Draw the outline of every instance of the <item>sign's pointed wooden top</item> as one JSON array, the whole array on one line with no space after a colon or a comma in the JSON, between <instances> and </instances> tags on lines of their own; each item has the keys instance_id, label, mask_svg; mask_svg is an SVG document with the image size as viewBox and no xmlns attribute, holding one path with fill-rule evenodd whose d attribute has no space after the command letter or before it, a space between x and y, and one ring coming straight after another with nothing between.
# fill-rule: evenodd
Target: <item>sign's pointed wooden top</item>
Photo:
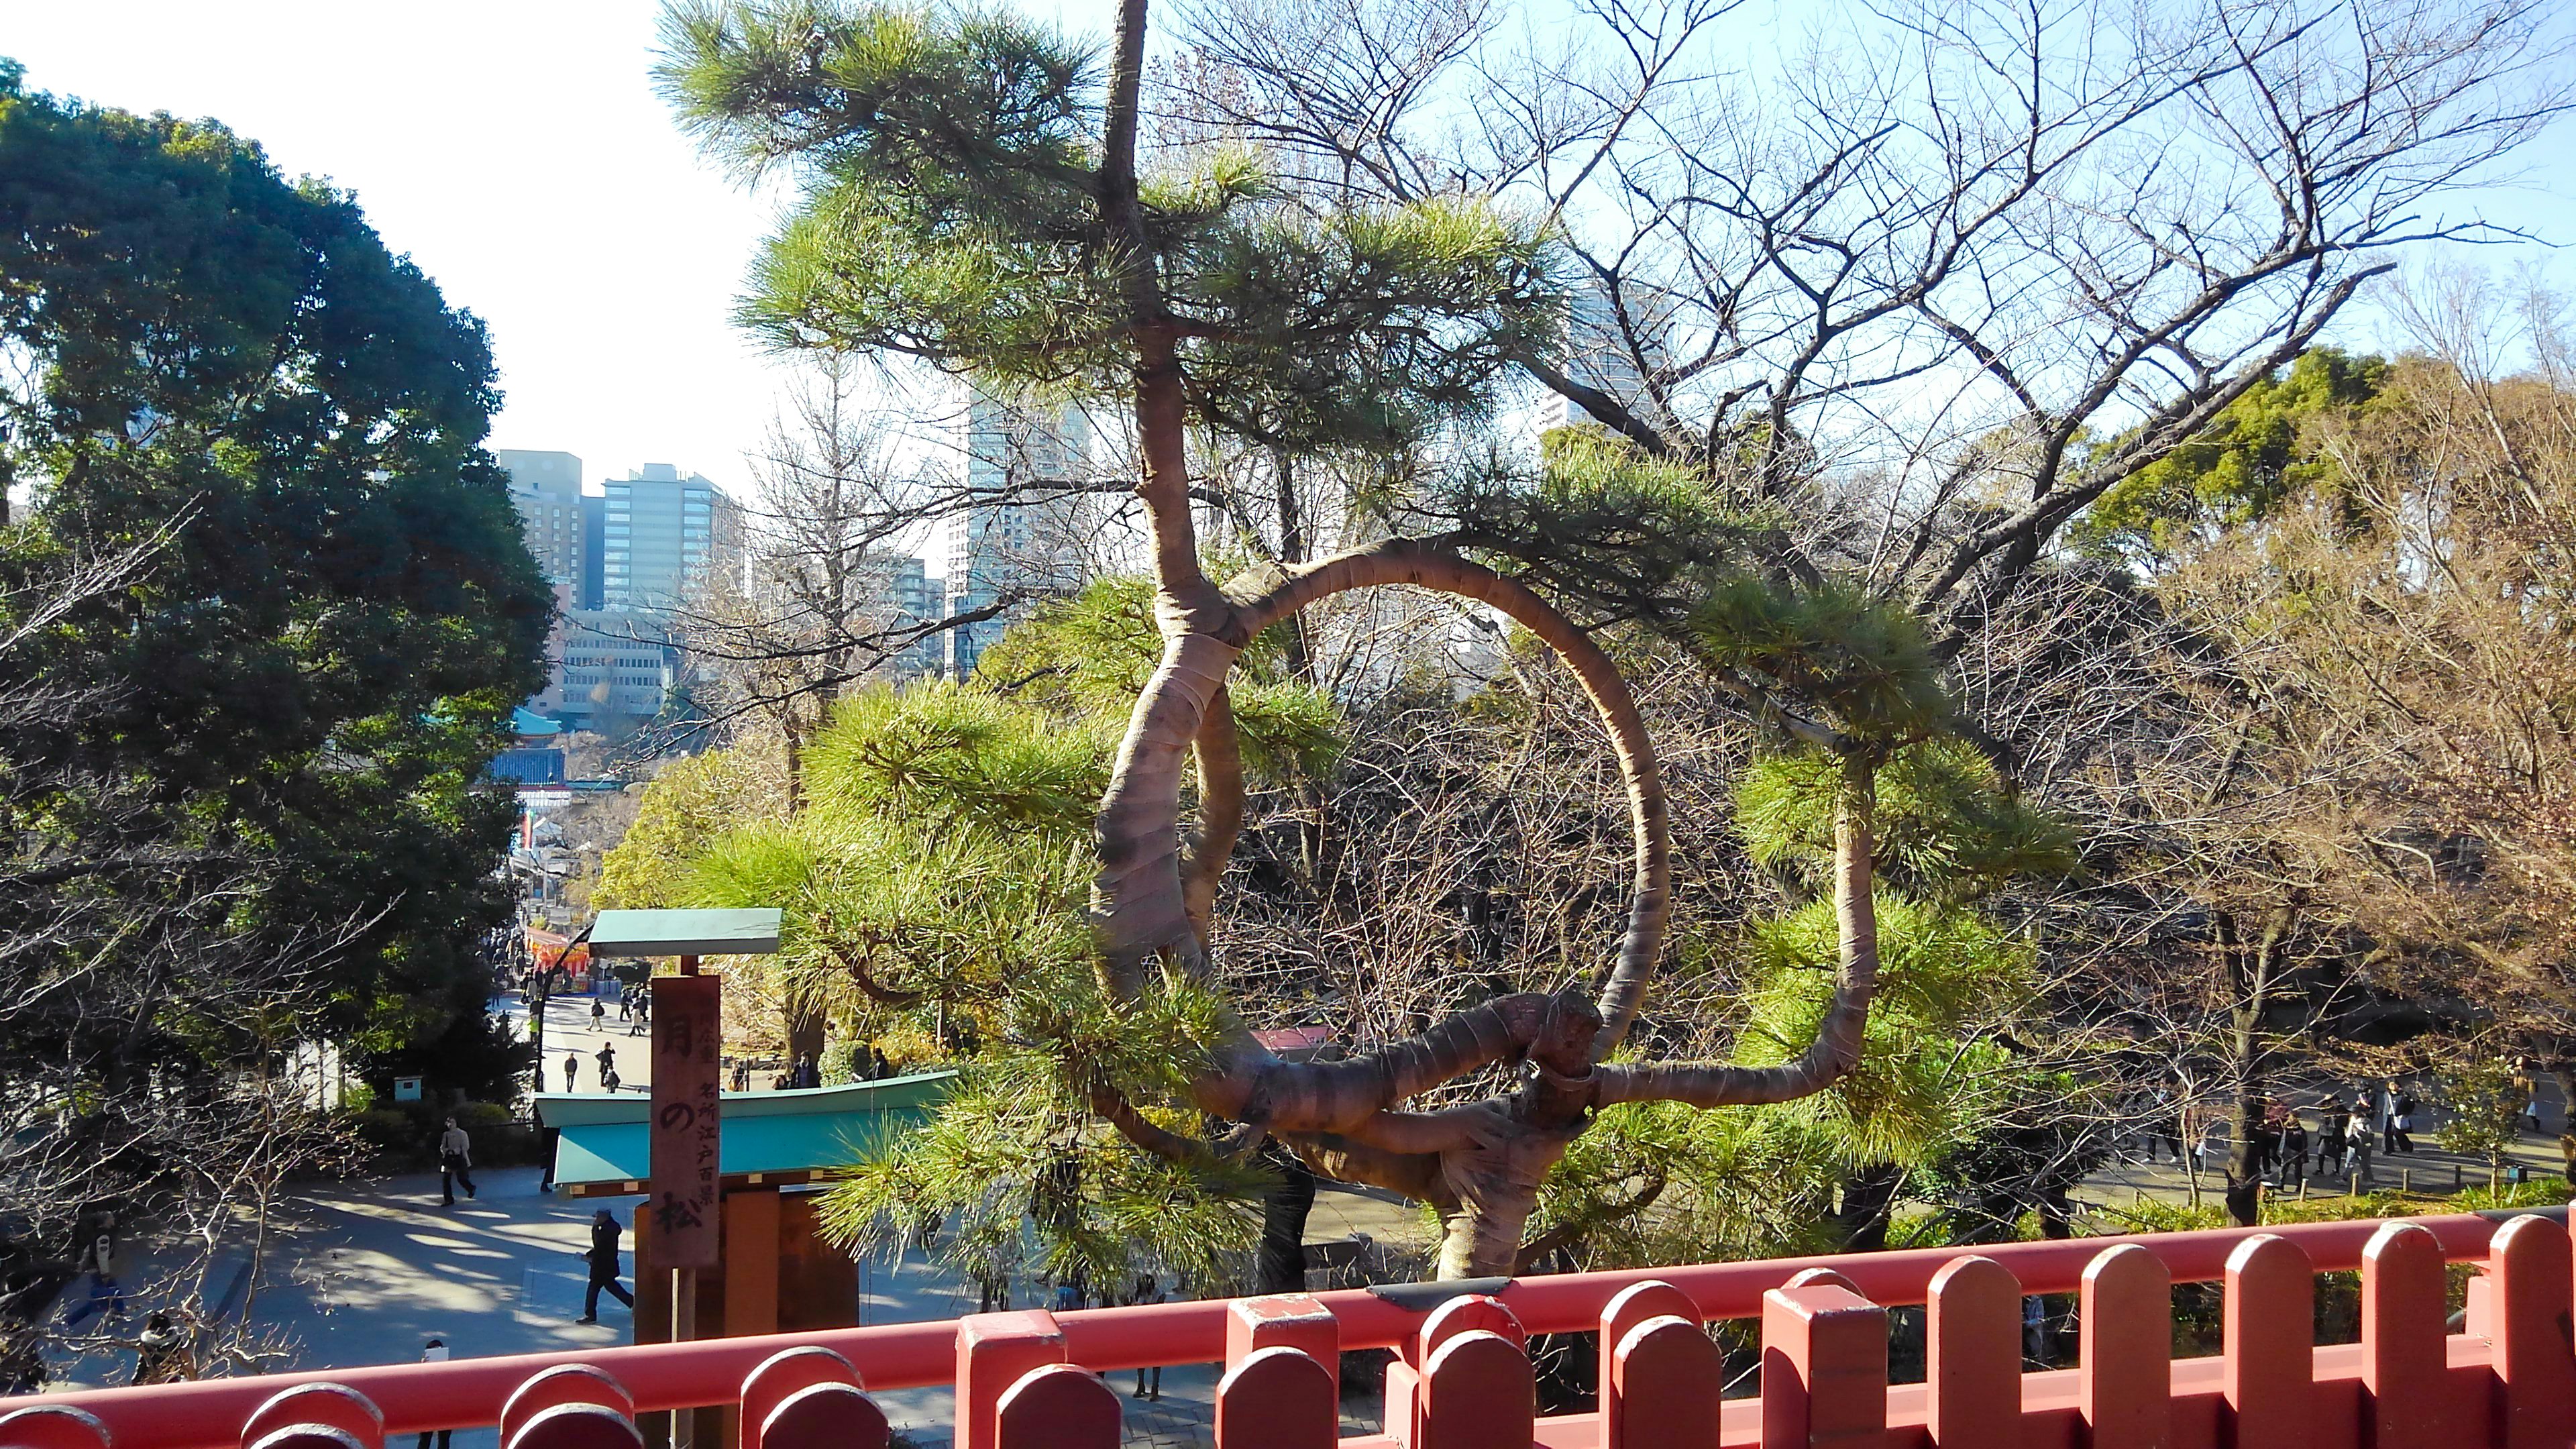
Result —
<instances>
[{"instance_id":1,"label":"sign's pointed wooden top","mask_svg":"<svg viewBox=\"0 0 2576 1449\"><path fill-rule=\"evenodd\" d=\"M594 958L616 955L654 957L766 954L778 951L781 913L777 908L724 909L606 910L599 912L589 942Z\"/></svg>"}]
</instances>

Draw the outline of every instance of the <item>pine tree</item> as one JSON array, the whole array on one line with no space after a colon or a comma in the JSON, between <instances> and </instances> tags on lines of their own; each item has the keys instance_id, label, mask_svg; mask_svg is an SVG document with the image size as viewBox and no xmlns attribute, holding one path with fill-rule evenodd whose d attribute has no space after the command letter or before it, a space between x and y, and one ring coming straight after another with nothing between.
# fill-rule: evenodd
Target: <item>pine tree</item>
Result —
<instances>
[{"instance_id":1,"label":"pine tree","mask_svg":"<svg viewBox=\"0 0 2576 1449\"><path fill-rule=\"evenodd\" d=\"M1190 430L1222 430L1257 398L1267 434L1297 447L1393 447L1484 412L1507 359L1552 344L1567 306L1549 233L1497 207L1451 197L1321 208L1290 204L1240 151L1152 145L1139 120L1147 4L1125 0L1106 61L1003 12L842 5L827 0L691 1L668 11L662 83L688 129L745 173L789 170L804 201L762 253L740 320L776 346L866 349L923 358L983 383L1127 398L1143 465L1135 491L1150 526L1156 660L1139 685L1093 812L1088 957L1099 985L1042 1029L1060 1061L1096 1056L1091 1105L1135 1142L1178 1164L1214 1172L1276 1138L1322 1171L1407 1192L1444 1214L1443 1276L1510 1272L1542 1182L1601 1107L1664 1100L1706 1107L1802 1098L1853 1069L1877 973L1872 799L1880 763L1946 720L1934 664L1908 620L1853 594L1722 570L1733 531L1768 525L1724 515L1691 477L1612 451L1556 469L1536 496L1494 493L1487 527L1435 537L1394 536L1307 563L1211 579L1191 513ZM1380 1051L1333 1063L1280 1061L1207 995L1209 911L1243 816L1245 751L1233 680L1262 632L1332 595L1395 585L1429 588L1490 605L1556 652L1598 709L1626 782L1635 840L1628 927L1595 992L1505 996ZM1829 760L1834 984L1806 1042L1771 1064L1614 1062L1664 947L1670 877L1665 792L1629 686L1591 633L1498 564L1509 558L1587 601L1666 589L1685 571L1709 576L1691 637L1709 667L1761 699L1768 722ZM1519 1066L1518 1086L1500 1097L1434 1112L1405 1111L1409 1098L1500 1063ZM1232 1126L1204 1143L1181 1131L1181 1103ZM1183 830L1184 781L1195 773L1198 819ZM1637 560L1639 537L1666 538L1671 551ZM1166 1052L1114 1047L1124 1037L1169 1042Z\"/></svg>"}]
</instances>

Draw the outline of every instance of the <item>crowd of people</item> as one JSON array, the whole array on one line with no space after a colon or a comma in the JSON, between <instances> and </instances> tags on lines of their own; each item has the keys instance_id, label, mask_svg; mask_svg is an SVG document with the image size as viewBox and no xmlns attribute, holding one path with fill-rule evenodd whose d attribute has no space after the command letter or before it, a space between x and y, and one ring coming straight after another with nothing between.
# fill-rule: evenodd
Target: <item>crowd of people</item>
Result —
<instances>
[{"instance_id":1,"label":"crowd of people","mask_svg":"<svg viewBox=\"0 0 2576 1449\"><path fill-rule=\"evenodd\" d=\"M2418 1151L2415 1134L2425 1127L2425 1103L2408 1083L2393 1077L2376 1086L2345 1092L2330 1089L2305 1106L2267 1097L2256 1099L2249 1148L2249 1172L2285 1191L2311 1180L2342 1184L2356 1178L2368 1186L2375 1157L2411 1156ZM2182 1093L2168 1087L2157 1092L2148 1112L2142 1153L2149 1164L2165 1158L2193 1172L2227 1173L2236 1145L2237 1107L2231 1103L2203 1104L2186 1101ZM2517 1121L2525 1131L2540 1132L2540 1102L2528 1075L2516 1078L2525 1100ZM2570 1183L2576 1183L2576 1130L2560 1138Z\"/></svg>"}]
</instances>

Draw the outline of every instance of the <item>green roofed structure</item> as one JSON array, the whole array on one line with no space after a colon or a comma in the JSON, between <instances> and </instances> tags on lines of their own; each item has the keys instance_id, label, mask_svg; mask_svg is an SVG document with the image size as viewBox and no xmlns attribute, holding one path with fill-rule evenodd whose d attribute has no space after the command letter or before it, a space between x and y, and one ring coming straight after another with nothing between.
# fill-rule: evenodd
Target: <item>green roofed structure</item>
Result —
<instances>
[{"instance_id":1,"label":"green roofed structure","mask_svg":"<svg viewBox=\"0 0 2576 1449\"><path fill-rule=\"evenodd\" d=\"M619 956L645 957L766 954L778 951L782 911L774 908L605 910L597 914L589 940L594 957Z\"/></svg>"},{"instance_id":2,"label":"green roofed structure","mask_svg":"<svg viewBox=\"0 0 2576 1449\"><path fill-rule=\"evenodd\" d=\"M954 1088L957 1072L938 1071L884 1080L813 1089L723 1093L719 1172L722 1189L793 1186L866 1158L902 1134L923 1125ZM559 1132L554 1165L554 1183L569 1196L621 1196L641 1193L648 1176L650 1099L641 1094L540 1094L535 1101L541 1123Z\"/></svg>"}]
</instances>

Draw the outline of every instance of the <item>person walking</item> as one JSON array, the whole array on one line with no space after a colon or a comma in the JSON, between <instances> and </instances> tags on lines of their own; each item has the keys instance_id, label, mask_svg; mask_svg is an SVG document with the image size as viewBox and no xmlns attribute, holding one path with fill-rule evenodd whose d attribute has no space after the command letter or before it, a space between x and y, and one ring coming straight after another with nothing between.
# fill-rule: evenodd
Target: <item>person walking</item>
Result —
<instances>
[{"instance_id":1,"label":"person walking","mask_svg":"<svg viewBox=\"0 0 2576 1449\"><path fill-rule=\"evenodd\" d=\"M590 1014L594 1030L604 1032L605 1006L595 995L590 1006Z\"/></svg>"},{"instance_id":2,"label":"person walking","mask_svg":"<svg viewBox=\"0 0 2576 1449\"><path fill-rule=\"evenodd\" d=\"M2147 1156L2149 1163L2157 1161L2157 1150L2159 1143L2167 1149L2175 1166L2183 1165L2185 1161L2181 1110L2177 1099L2171 1089L2161 1089L2157 1092L2149 1129Z\"/></svg>"},{"instance_id":3,"label":"person walking","mask_svg":"<svg viewBox=\"0 0 2576 1449\"><path fill-rule=\"evenodd\" d=\"M111 1318L121 1318L125 1311L125 1302L115 1273L118 1258L113 1216L103 1215L98 1229L84 1246L74 1268L89 1274L92 1281L88 1298L65 1316L64 1327L73 1328L102 1313Z\"/></svg>"},{"instance_id":4,"label":"person walking","mask_svg":"<svg viewBox=\"0 0 2576 1449\"><path fill-rule=\"evenodd\" d=\"M188 1351L187 1336L167 1312L155 1311L148 1316L146 1326L137 1343L137 1355L132 1384L141 1385L192 1380L195 1376L195 1365Z\"/></svg>"},{"instance_id":5,"label":"person walking","mask_svg":"<svg viewBox=\"0 0 2576 1449\"><path fill-rule=\"evenodd\" d=\"M602 1087L604 1091L612 1094L621 1090L622 1080L613 1064L602 1069Z\"/></svg>"},{"instance_id":6,"label":"person walking","mask_svg":"<svg viewBox=\"0 0 2576 1449\"><path fill-rule=\"evenodd\" d=\"M564 1090L568 1095L574 1091L579 1065L578 1052L567 1051L562 1066L565 1083Z\"/></svg>"},{"instance_id":7,"label":"person walking","mask_svg":"<svg viewBox=\"0 0 2576 1449\"><path fill-rule=\"evenodd\" d=\"M591 1226L591 1246L583 1256L589 1268L583 1314L576 1322L584 1324L596 1323L598 1296L604 1290L631 1310L634 1303L631 1293L619 1283L620 1270L619 1255L621 1227L610 1209L602 1208L597 1211Z\"/></svg>"},{"instance_id":8,"label":"person walking","mask_svg":"<svg viewBox=\"0 0 2576 1449\"><path fill-rule=\"evenodd\" d=\"M2322 1109L2320 1127L2316 1137L2319 1175L2330 1180L2340 1177L2347 1148L2349 1113L2334 1099L2329 1098Z\"/></svg>"},{"instance_id":9,"label":"person walking","mask_svg":"<svg viewBox=\"0 0 2576 1449\"><path fill-rule=\"evenodd\" d=\"M609 1083L617 1070L613 1045L604 1044L596 1054L599 1078L603 1085L603 1090L614 1091L615 1087Z\"/></svg>"},{"instance_id":10,"label":"person walking","mask_svg":"<svg viewBox=\"0 0 2576 1449\"><path fill-rule=\"evenodd\" d=\"M2411 1092L2401 1092L2396 1096L2390 1126L2391 1150L2412 1155L2417 1150L2410 1136L2415 1124L2415 1117L2420 1105Z\"/></svg>"},{"instance_id":11,"label":"person walking","mask_svg":"<svg viewBox=\"0 0 2576 1449\"><path fill-rule=\"evenodd\" d=\"M427 1341L418 1361L425 1363L438 1363L447 1361L450 1356L449 1350L440 1337L431 1337ZM416 1449L431 1449L433 1434L437 1442L436 1449L449 1449L452 1430L443 1428L435 1431L421 1431L417 1437Z\"/></svg>"},{"instance_id":12,"label":"person walking","mask_svg":"<svg viewBox=\"0 0 2576 1449\"><path fill-rule=\"evenodd\" d=\"M619 1006L619 1020L631 1022L632 1018L632 1006L630 993L621 990L618 1000Z\"/></svg>"},{"instance_id":13,"label":"person walking","mask_svg":"<svg viewBox=\"0 0 2576 1449\"><path fill-rule=\"evenodd\" d=\"M470 1175L470 1136L460 1128L455 1116L445 1118L445 1128L438 1145L440 1159L443 1206L453 1207L455 1203L454 1188L462 1184L469 1200L476 1196L477 1189Z\"/></svg>"},{"instance_id":14,"label":"person walking","mask_svg":"<svg viewBox=\"0 0 2576 1449\"><path fill-rule=\"evenodd\" d=\"M2281 1171L2278 1184L2284 1191L2305 1180L2310 1147L2310 1136L2303 1119L2295 1112L2291 1112L2280 1136Z\"/></svg>"},{"instance_id":15,"label":"person walking","mask_svg":"<svg viewBox=\"0 0 2576 1449\"><path fill-rule=\"evenodd\" d=\"M2386 1154L2393 1154L2400 1150L2397 1145L2397 1107L2398 1091L2395 1079L2391 1078L2384 1082L2379 1099L2378 1118L2381 1141L2381 1151Z\"/></svg>"},{"instance_id":16,"label":"person walking","mask_svg":"<svg viewBox=\"0 0 2576 1449\"><path fill-rule=\"evenodd\" d=\"M2370 1105L2367 1095L2356 1093L2347 1135L2348 1171L2357 1175L2361 1184L2366 1187L2371 1183L2371 1154L2374 1136L2370 1115Z\"/></svg>"},{"instance_id":17,"label":"person walking","mask_svg":"<svg viewBox=\"0 0 2576 1449\"><path fill-rule=\"evenodd\" d=\"M1161 1365L1138 1367L1136 1385L1132 1397L1158 1402L1160 1397ZM1161 1289L1155 1276L1148 1274L1139 1277L1129 1301L1130 1305L1157 1304L1165 1301L1166 1295ZM1149 1373L1151 1377L1150 1391L1147 1383Z\"/></svg>"}]
</instances>

